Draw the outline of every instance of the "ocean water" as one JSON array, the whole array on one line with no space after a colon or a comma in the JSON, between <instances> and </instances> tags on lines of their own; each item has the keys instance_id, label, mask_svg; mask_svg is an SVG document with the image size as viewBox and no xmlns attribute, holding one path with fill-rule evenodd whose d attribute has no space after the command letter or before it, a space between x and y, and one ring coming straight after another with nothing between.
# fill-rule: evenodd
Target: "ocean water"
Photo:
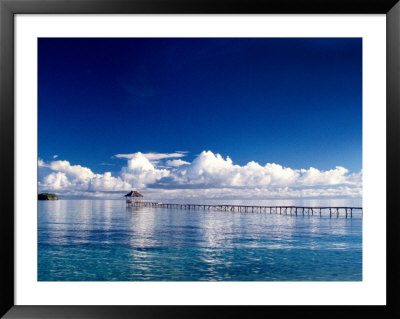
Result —
<instances>
[{"instance_id":1,"label":"ocean water","mask_svg":"<svg viewBox=\"0 0 400 319\"><path fill-rule=\"evenodd\" d=\"M60 200L56 201L38 201L38 281L358 281L362 280L362 219L357 214L354 218L283 215L264 213L252 213L201 211L154 208L126 208L124 200Z\"/></svg>"}]
</instances>

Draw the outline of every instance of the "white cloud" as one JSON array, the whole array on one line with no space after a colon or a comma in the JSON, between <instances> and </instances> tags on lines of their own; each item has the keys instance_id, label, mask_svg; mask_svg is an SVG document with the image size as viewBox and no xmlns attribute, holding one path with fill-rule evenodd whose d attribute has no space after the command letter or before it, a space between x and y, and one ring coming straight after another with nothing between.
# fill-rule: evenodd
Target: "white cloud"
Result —
<instances>
[{"instance_id":1,"label":"white cloud","mask_svg":"<svg viewBox=\"0 0 400 319\"><path fill-rule=\"evenodd\" d=\"M180 159L175 159L173 160L167 160L166 163L167 166L178 167L184 165L188 165L191 163Z\"/></svg>"},{"instance_id":2,"label":"white cloud","mask_svg":"<svg viewBox=\"0 0 400 319\"><path fill-rule=\"evenodd\" d=\"M172 158L178 158L186 156L186 152L181 151L183 152L167 153L152 153L154 152L148 153L140 153L150 161L155 161L163 159ZM131 158L135 157L137 153L132 153L130 154L118 154L114 155L114 157L119 158L131 159Z\"/></svg>"},{"instance_id":3,"label":"white cloud","mask_svg":"<svg viewBox=\"0 0 400 319\"><path fill-rule=\"evenodd\" d=\"M148 184L152 184L158 180L169 175L170 171L163 169L156 169L146 156L140 152L132 154L132 157L127 161L127 166L122 168L121 172L121 176L123 180L127 182L134 187L144 187Z\"/></svg>"},{"instance_id":4,"label":"white cloud","mask_svg":"<svg viewBox=\"0 0 400 319\"><path fill-rule=\"evenodd\" d=\"M333 185L347 183L348 174L348 170L342 167L338 166L337 165L336 169L332 169L328 171L324 171L322 172L315 168L311 167L307 170L303 169L299 171L303 174L300 181L302 185Z\"/></svg>"},{"instance_id":5,"label":"white cloud","mask_svg":"<svg viewBox=\"0 0 400 319\"><path fill-rule=\"evenodd\" d=\"M131 188L130 184L124 181L119 177L113 177L110 172L106 172L103 174L95 174L88 168L77 165L72 165L67 161L54 161L48 164L41 161L38 167L47 167L54 171L45 177L44 177L43 181L39 182L39 189L44 190L79 191L88 191L92 192L101 191L101 192L127 190Z\"/></svg>"},{"instance_id":6,"label":"white cloud","mask_svg":"<svg viewBox=\"0 0 400 319\"><path fill-rule=\"evenodd\" d=\"M39 158L38 161L38 167L47 167L47 165L43 160Z\"/></svg>"},{"instance_id":7,"label":"white cloud","mask_svg":"<svg viewBox=\"0 0 400 319\"><path fill-rule=\"evenodd\" d=\"M49 168L55 171L62 172L66 174L69 178L81 180L88 180L94 177L95 177L95 175L89 168L83 167L80 165L70 165L69 161L63 160L64 161L58 160L60 161L54 161L50 163Z\"/></svg>"},{"instance_id":8,"label":"white cloud","mask_svg":"<svg viewBox=\"0 0 400 319\"><path fill-rule=\"evenodd\" d=\"M55 190L68 189L71 185L67 177L64 173L60 172L54 172L45 177L43 182L41 185L43 188L47 188L51 190Z\"/></svg>"},{"instance_id":9,"label":"white cloud","mask_svg":"<svg viewBox=\"0 0 400 319\"><path fill-rule=\"evenodd\" d=\"M167 168L158 167L154 160L176 157L177 154L184 157L183 152L163 154L159 153L147 153L119 154L121 158L127 158L127 163L115 177L109 172L102 174L95 174L91 169L78 165L72 165L67 161L54 161L46 163L39 159L38 164L39 168L43 167L50 168L53 172L43 178L38 187L43 190L55 190L72 193L77 192L98 194L102 192L122 192L136 188L151 194L175 196L180 197L219 198L307 198L337 196L361 196L362 190L362 172L350 174L348 170L340 166L330 170L322 171L312 167L305 169L293 169L273 163L268 163L263 166L256 162L252 161L242 166L233 163L230 157L223 158L220 154L215 154L210 151L203 151L190 163L180 159L166 160Z\"/></svg>"},{"instance_id":10,"label":"white cloud","mask_svg":"<svg viewBox=\"0 0 400 319\"><path fill-rule=\"evenodd\" d=\"M59 155L53 155L53 159L56 159L58 156Z\"/></svg>"},{"instance_id":11,"label":"white cloud","mask_svg":"<svg viewBox=\"0 0 400 319\"><path fill-rule=\"evenodd\" d=\"M176 181L181 184L200 185L213 188L222 187L266 187L270 188L277 187L321 186L345 184L352 185L361 183L361 176L352 175L348 175L348 170L342 167L338 167L328 171L323 171L313 168L297 170L298 169L287 168L275 163L268 163L264 166L252 161L243 166L235 165L229 157L225 159L219 154L215 154L210 151L203 151L192 163L190 166L182 168Z\"/></svg>"},{"instance_id":12,"label":"white cloud","mask_svg":"<svg viewBox=\"0 0 400 319\"><path fill-rule=\"evenodd\" d=\"M125 181L121 180L121 178L112 177L111 172L106 172L103 174L96 174L96 176L90 180L88 190L91 191L114 191L129 190L131 187L131 185Z\"/></svg>"}]
</instances>

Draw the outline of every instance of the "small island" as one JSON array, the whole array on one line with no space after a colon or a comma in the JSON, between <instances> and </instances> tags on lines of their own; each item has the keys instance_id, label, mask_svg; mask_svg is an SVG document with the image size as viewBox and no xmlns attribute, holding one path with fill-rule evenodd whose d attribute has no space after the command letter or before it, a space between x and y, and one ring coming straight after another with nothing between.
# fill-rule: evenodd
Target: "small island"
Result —
<instances>
[{"instance_id":1,"label":"small island","mask_svg":"<svg viewBox=\"0 0 400 319\"><path fill-rule=\"evenodd\" d=\"M50 193L41 193L39 194L38 195L38 200L58 200L58 196L56 194Z\"/></svg>"}]
</instances>

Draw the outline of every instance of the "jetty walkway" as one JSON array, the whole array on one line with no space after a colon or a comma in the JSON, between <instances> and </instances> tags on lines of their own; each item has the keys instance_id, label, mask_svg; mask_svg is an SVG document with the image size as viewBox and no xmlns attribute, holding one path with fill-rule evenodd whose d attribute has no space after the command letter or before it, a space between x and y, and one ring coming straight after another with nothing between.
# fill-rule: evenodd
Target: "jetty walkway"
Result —
<instances>
[{"instance_id":1,"label":"jetty walkway","mask_svg":"<svg viewBox=\"0 0 400 319\"><path fill-rule=\"evenodd\" d=\"M240 212L253 213L261 213L293 215L312 215L327 216L329 213L329 216L352 218L354 213L355 214L362 217L362 207L314 207L292 206L269 206L235 205L196 204L172 204L156 202L140 201L132 201L128 200L126 203L127 207L144 207L167 208L175 209L198 210L203 210Z\"/></svg>"}]
</instances>

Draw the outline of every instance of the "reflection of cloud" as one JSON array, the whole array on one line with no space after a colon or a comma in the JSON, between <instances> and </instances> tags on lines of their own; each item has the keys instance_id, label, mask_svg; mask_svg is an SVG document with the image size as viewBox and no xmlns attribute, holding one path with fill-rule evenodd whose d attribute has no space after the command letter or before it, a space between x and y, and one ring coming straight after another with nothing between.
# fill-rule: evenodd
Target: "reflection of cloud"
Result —
<instances>
[{"instance_id":1,"label":"reflection of cloud","mask_svg":"<svg viewBox=\"0 0 400 319\"><path fill-rule=\"evenodd\" d=\"M41 239L53 244L56 243L59 245L72 244L79 244L86 243L92 223L85 222L90 218L91 201L79 201L79 210L72 209L76 203L69 201L43 201L38 205L41 205L40 210L42 214L41 217L49 221L46 225L46 239ZM70 227L65 226L73 219L75 214L79 216L80 223L77 223Z\"/></svg>"},{"instance_id":2,"label":"reflection of cloud","mask_svg":"<svg viewBox=\"0 0 400 319\"><path fill-rule=\"evenodd\" d=\"M339 166L330 170L322 171L312 167L308 169L294 169L273 163L268 163L264 165L252 161L242 166L234 164L230 157L223 158L220 154L215 154L210 151L203 151L190 163L179 158L185 156L186 152L164 153L146 153L118 154L114 157L127 159L127 163L115 177L109 172L102 174L96 174L88 168L77 165L72 165L67 161L54 161L46 163L39 159L38 164L39 168L44 167L53 171L40 181L39 188L47 190L55 190L72 193L77 191L93 193L125 191L134 188L146 189L146 193L166 195L170 198L178 197L229 198L302 198L341 197L345 196L360 197L362 192L361 184L362 180L362 171L350 174L348 170ZM172 159L160 164L158 160Z\"/></svg>"}]
</instances>

